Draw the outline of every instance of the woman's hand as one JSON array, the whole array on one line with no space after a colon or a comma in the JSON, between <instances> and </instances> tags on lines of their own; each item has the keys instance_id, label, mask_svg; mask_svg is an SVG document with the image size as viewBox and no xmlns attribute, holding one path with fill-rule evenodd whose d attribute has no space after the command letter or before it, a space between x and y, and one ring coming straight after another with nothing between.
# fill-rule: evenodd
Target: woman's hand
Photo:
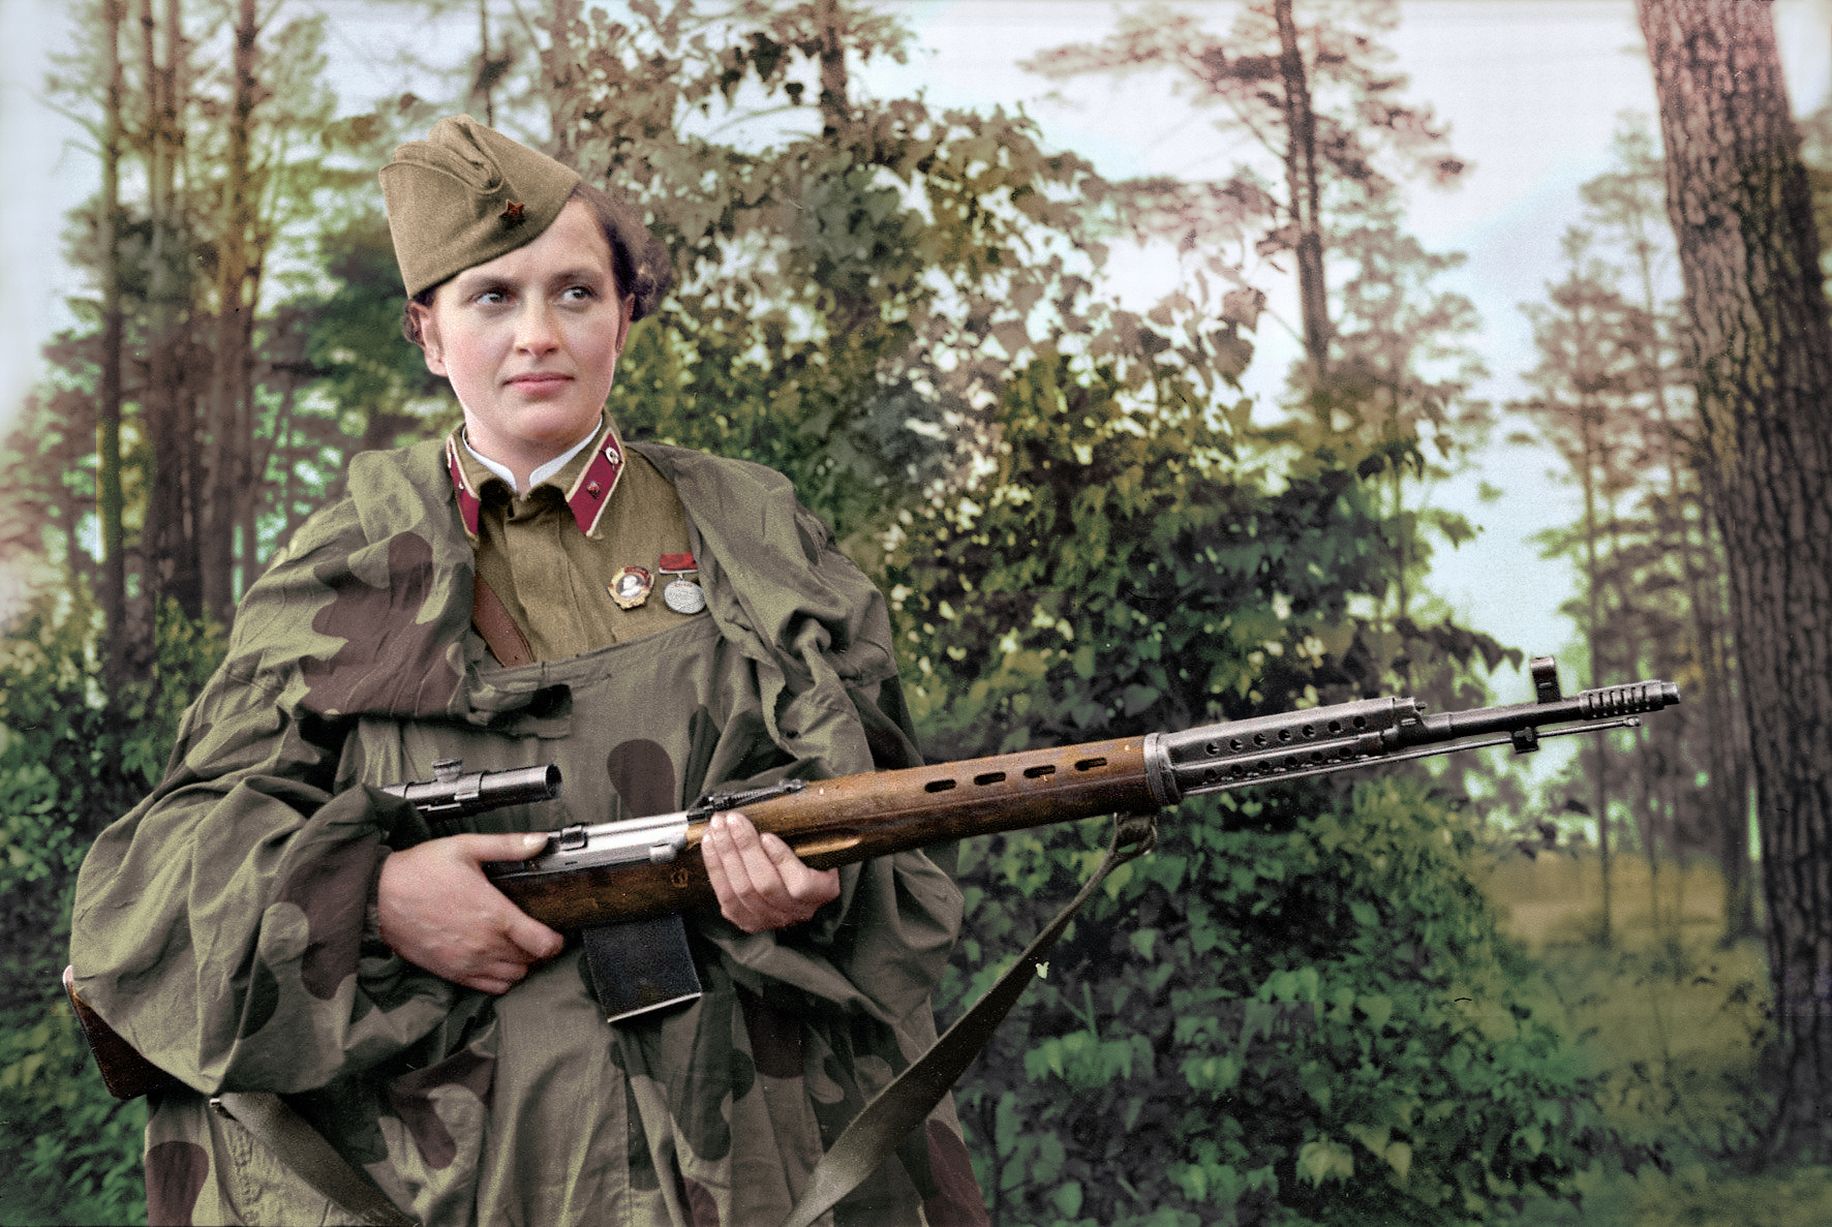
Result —
<instances>
[{"instance_id":1,"label":"woman's hand","mask_svg":"<svg viewBox=\"0 0 1832 1227\"><path fill-rule=\"evenodd\" d=\"M725 918L748 934L777 929L804 922L840 894L838 869L814 870L801 861L781 838L771 833L760 834L741 812L715 814L708 823L700 845L709 878Z\"/></svg>"},{"instance_id":2,"label":"woman's hand","mask_svg":"<svg viewBox=\"0 0 1832 1227\"><path fill-rule=\"evenodd\" d=\"M490 835L468 834L434 839L387 856L382 863L377 898L381 937L397 954L413 964L462 986L500 995L522 979L533 966L560 953L565 941L559 933L522 912L490 882L482 867L486 862L523 860L548 844L546 833Z\"/></svg>"}]
</instances>

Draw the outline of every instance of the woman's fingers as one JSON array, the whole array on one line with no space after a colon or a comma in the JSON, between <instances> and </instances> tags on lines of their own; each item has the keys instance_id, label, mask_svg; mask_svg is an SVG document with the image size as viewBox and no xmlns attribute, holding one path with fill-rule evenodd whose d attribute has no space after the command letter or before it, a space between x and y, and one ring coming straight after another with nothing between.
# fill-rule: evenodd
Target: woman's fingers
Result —
<instances>
[{"instance_id":1,"label":"woman's fingers","mask_svg":"<svg viewBox=\"0 0 1832 1227\"><path fill-rule=\"evenodd\" d=\"M758 932L803 923L839 895L839 880L837 870L816 870L806 865L777 835L761 835L742 813L715 814L702 840L702 852L713 888L726 918L746 932Z\"/></svg>"}]
</instances>

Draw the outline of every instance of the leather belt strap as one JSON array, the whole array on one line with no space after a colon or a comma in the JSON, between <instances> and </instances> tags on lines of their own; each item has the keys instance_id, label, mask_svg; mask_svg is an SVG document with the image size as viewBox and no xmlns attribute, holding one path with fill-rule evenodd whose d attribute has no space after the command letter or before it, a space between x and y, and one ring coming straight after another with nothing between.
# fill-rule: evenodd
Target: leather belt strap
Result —
<instances>
[{"instance_id":1,"label":"leather belt strap","mask_svg":"<svg viewBox=\"0 0 1832 1227\"><path fill-rule=\"evenodd\" d=\"M922 1055L879 1093L851 1123L813 1169L809 1181L783 1227L810 1227L873 1173L896 1146L936 1106L987 1043L997 1027L1036 976L1045 956L1081 907L1114 868L1150 850L1156 839L1156 815L1118 818L1107 856L1074 898L1029 945L1006 973Z\"/></svg>"},{"instance_id":2,"label":"leather belt strap","mask_svg":"<svg viewBox=\"0 0 1832 1227\"><path fill-rule=\"evenodd\" d=\"M352 1217L352 1221L371 1227L419 1227L419 1220L399 1209L366 1175L347 1161L316 1130L276 1094L261 1092L226 1092L210 1099L211 1107L243 1128L321 1195Z\"/></svg>"},{"instance_id":3,"label":"leather belt strap","mask_svg":"<svg viewBox=\"0 0 1832 1227\"><path fill-rule=\"evenodd\" d=\"M516 667L534 662L535 658L528 640L500 597L479 573L474 578L472 622L501 666Z\"/></svg>"}]
</instances>

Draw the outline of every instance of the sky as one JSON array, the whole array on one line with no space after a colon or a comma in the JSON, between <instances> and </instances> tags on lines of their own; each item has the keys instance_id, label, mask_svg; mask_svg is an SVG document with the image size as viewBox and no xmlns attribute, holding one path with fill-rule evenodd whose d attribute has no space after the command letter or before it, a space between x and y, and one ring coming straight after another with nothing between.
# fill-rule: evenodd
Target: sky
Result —
<instances>
[{"instance_id":1,"label":"sky","mask_svg":"<svg viewBox=\"0 0 1832 1227\"><path fill-rule=\"evenodd\" d=\"M1499 404L1519 392L1518 374L1535 361L1520 304L1540 298L1557 269L1559 236L1579 217L1578 184L1608 169L1610 141L1625 112L1651 123L1655 99L1631 0L1400 0L1401 27L1388 41L1417 101L1429 103L1449 126L1451 147L1472 166L1455 189L1412 192L1408 225L1430 250L1465 252L1468 261L1439 284L1469 296L1484 320L1476 346L1492 377L1476 392ZM1047 142L1076 150L1109 175L1219 173L1231 156L1212 128L1158 82L1138 78L1112 88L1084 79L1055 97L1056 86L1016 66L1042 48L1101 37L1121 6L1102 0L899 0L885 4L912 25L918 49L907 66L882 65L858 76L860 85L881 97L924 89L933 104L1023 106L1040 124ZM36 375L36 347L62 315L57 305L68 279L58 257L63 215L95 182L94 160L76 124L44 108L41 95L46 54L68 37L57 7L31 0L0 0L0 142L11 170L27 188L0 201L0 429ZM1428 586L1470 624L1529 654L1558 650L1575 637L1556 607L1575 587L1566 564L1539 558L1533 534L1575 518L1576 494L1548 476L1555 462L1548 449L1497 444L1478 457L1476 468L1430 492L1434 502L1465 512L1480 528L1476 541L1454 551L1441 550ZM326 0L339 94L349 107L408 88L394 49L437 47L437 33L403 15L384 26L357 0ZM1832 100L1832 0L1775 0L1774 13L1791 97L1802 114ZM1248 391L1271 392L1280 384L1298 346L1276 323L1262 323ZM1170 261L1140 260L1115 284L1116 295L1143 303L1168 289ZM1184 3L1218 34L1232 21L1232 0ZM1273 314L1293 321L1295 296L1288 290L1273 295ZM454 34L467 47L475 29L466 22ZM1484 483L1501 492L1489 501L1477 495Z\"/></svg>"}]
</instances>

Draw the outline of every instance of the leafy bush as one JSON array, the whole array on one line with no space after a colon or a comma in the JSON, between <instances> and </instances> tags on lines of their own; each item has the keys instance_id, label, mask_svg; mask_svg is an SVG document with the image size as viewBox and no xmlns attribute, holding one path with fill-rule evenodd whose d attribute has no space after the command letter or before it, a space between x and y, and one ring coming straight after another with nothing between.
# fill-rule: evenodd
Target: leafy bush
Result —
<instances>
[{"instance_id":1,"label":"leafy bush","mask_svg":"<svg viewBox=\"0 0 1832 1227\"><path fill-rule=\"evenodd\" d=\"M8 1176L15 1193L27 1188L49 1191L56 1217L70 1221L124 1221L145 1216L139 1163L145 1106L112 1101L96 1073L58 983L68 946L71 895L81 858L99 829L142 797L164 765L183 706L221 656L221 638L171 615L162 620L152 677L108 694L98 680L98 619L85 599L42 598L0 640L0 899L6 915L0 950L0 1135L16 1161Z\"/></svg>"},{"instance_id":2,"label":"leafy bush","mask_svg":"<svg viewBox=\"0 0 1832 1227\"><path fill-rule=\"evenodd\" d=\"M105 1091L67 1004L53 997L36 1007L17 1007L0 1016L0 1108L7 1149L13 1160L0 1194L0 1210L26 1211L26 1220L101 1223L143 1222L146 1217L141 1158L146 1111L144 1099L121 1104ZM29 1208L6 1205L10 1198L37 1197L43 1204Z\"/></svg>"},{"instance_id":3,"label":"leafy bush","mask_svg":"<svg viewBox=\"0 0 1832 1227\"><path fill-rule=\"evenodd\" d=\"M1552 1029L1533 1016L1503 967L1492 915L1463 869L1473 837L1416 779L1365 780L1338 808L1317 797L1318 815L1287 830L1268 829L1261 804L1186 804L1166 823L1157 852L1117 872L1052 957L1044 983L959 1093L985 1186L1004 1223L1420 1222L1485 1221L1535 1190L1571 1195L1575 1175L1622 1147L1595 1105L1595 1083ZM972 867L966 963L1002 962L1086 868L1099 834L1089 829L991 839Z\"/></svg>"},{"instance_id":4,"label":"leafy bush","mask_svg":"<svg viewBox=\"0 0 1832 1227\"><path fill-rule=\"evenodd\" d=\"M1493 917L1468 877L1472 832L1417 768L1362 777L1352 792L1311 784L1186 803L1168 817L1156 853L1117 871L1051 958L1047 977L957 1093L996 1222L1012 1223L1437 1222L1484 1219L1534 1190L1569 1195L1575 1173L1622 1145L1596 1113L1593 1084L1504 973ZM1460 628L1379 617L1392 574L1376 483L1411 457L1403 441L1363 449L1298 424L1257 433L1242 409L1210 409L1165 381L1150 413L1127 409L1129 390L1076 362L1039 360L1007 388L996 472L905 515L890 545L892 596L914 664L911 693L931 750L950 756L1143 733L1378 692L1401 655L1454 666L1497 655L1495 644ZM1091 825L997 836L966 849L967 935L945 997L956 1004L984 985L1093 868L1103 836Z\"/></svg>"}]
</instances>

